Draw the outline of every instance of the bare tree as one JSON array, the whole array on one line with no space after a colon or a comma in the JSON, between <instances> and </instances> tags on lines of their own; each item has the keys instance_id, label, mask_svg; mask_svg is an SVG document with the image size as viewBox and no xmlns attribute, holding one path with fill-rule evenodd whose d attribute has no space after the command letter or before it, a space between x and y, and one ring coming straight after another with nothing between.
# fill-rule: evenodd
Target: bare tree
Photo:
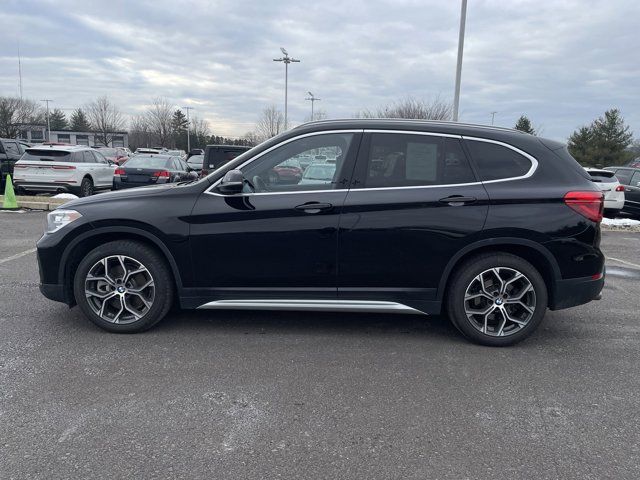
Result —
<instances>
[{"instance_id":1,"label":"bare tree","mask_svg":"<svg viewBox=\"0 0 640 480\"><path fill-rule=\"evenodd\" d=\"M20 130L21 124L37 124L44 122L44 115L43 110L39 104L32 100L21 99L17 97L0 97L0 137L9 138L16 138Z\"/></svg>"},{"instance_id":2,"label":"bare tree","mask_svg":"<svg viewBox=\"0 0 640 480\"><path fill-rule=\"evenodd\" d=\"M191 148L204 148L206 145L211 134L210 126L207 120L196 117L191 118Z\"/></svg>"},{"instance_id":3,"label":"bare tree","mask_svg":"<svg viewBox=\"0 0 640 480\"><path fill-rule=\"evenodd\" d=\"M125 122L124 116L116 105L111 102L107 96L102 96L86 105L84 109L87 115L92 127L96 134L96 141L105 145L110 145L113 137L114 133L120 131L124 128Z\"/></svg>"},{"instance_id":4,"label":"bare tree","mask_svg":"<svg viewBox=\"0 0 640 480\"><path fill-rule=\"evenodd\" d=\"M284 131L285 127L284 116L282 112L278 110L274 104L265 108L262 112L256 124L255 133L258 138L263 141L272 137Z\"/></svg>"},{"instance_id":5,"label":"bare tree","mask_svg":"<svg viewBox=\"0 0 640 480\"><path fill-rule=\"evenodd\" d=\"M373 111L368 109L363 110L355 115L358 118L389 118L412 119L443 120L451 120L453 109L451 103L442 100L438 97L429 102L421 99L416 99L412 97L406 97L404 99L379 107Z\"/></svg>"},{"instance_id":6,"label":"bare tree","mask_svg":"<svg viewBox=\"0 0 640 480\"><path fill-rule=\"evenodd\" d=\"M311 115L305 117L305 122L316 121L324 120L328 118L327 112L322 109L318 109L314 111L313 118L311 118Z\"/></svg>"},{"instance_id":7,"label":"bare tree","mask_svg":"<svg viewBox=\"0 0 640 480\"><path fill-rule=\"evenodd\" d=\"M158 145L164 147L168 146L173 140L173 116L175 108L167 99L158 97L154 99L149 109L145 112L145 116L149 130L154 137Z\"/></svg>"},{"instance_id":8,"label":"bare tree","mask_svg":"<svg viewBox=\"0 0 640 480\"><path fill-rule=\"evenodd\" d=\"M155 145L146 116L147 115L141 114L133 117L130 122L129 133L129 145L132 150L134 150L140 147L149 147Z\"/></svg>"}]
</instances>

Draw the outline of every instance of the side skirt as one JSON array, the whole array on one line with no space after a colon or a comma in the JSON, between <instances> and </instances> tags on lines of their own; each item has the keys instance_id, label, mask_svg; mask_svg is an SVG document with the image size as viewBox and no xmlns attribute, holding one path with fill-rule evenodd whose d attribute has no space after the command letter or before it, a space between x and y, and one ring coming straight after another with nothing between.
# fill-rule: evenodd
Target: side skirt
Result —
<instances>
[{"instance_id":1,"label":"side skirt","mask_svg":"<svg viewBox=\"0 0 640 480\"><path fill-rule=\"evenodd\" d=\"M313 311L354 312L402 313L427 315L426 313L403 304L395 302L385 301L343 300L318 300L258 299L258 300L246 299L242 300L219 300L206 303L197 307L197 309L226 309L259 310L280 310Z\"/></svg>"}]
</instances>

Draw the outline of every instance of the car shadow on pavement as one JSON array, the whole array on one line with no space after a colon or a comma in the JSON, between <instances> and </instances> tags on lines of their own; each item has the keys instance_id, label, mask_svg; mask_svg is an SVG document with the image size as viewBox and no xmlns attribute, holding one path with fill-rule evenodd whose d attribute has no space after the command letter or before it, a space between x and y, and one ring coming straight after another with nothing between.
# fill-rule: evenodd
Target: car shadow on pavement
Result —
<instances>
[{"instance_id":1,"label":"car shadow on pavement","mask_svg":"<svg viewBox=\"0 0 640 480\"><path fill-rule=\"evenodd\" d=\"M324 313L265 311L230 311L173 311L155 328L162 331L197 330L209 332L219 330L228 333L255 334L285 334L323 335L344 334L385 336L406 335L449 339L453 342L465 341L445 316L397 315L370 313Z\"/></svg>"}]
</instances>

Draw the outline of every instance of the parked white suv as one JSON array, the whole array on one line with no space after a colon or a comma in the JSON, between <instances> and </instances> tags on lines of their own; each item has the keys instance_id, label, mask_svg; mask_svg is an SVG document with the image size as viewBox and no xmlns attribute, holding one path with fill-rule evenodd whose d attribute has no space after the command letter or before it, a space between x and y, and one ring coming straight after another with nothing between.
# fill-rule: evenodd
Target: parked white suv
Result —
<instances>
[{"instance_id":1,"label":"parked white suv","mask_svg":"<svg viewBox=\"0 0 640 480\"><path fill-rule=\"evenodd\" d=\"M606 170L591 168L586 168L586 169L595 185L604 193L604 209L606 214L610 216L616 215L624 207L625 201L624 186L621 185L614 172Z\"/></svg>"},{"instance_id":2,"label":"parked white suv","mask_svg":"<svg viewBox=\"0 0 640 480\"><path fill-rule=\"evenodd\" d=\"M13 183L19 193L42 192L60 193L69 192L83 197L91 195L98 189L111 189L113 181L115 167L99 152L86 146L54 146L44 145L27 149L20 159L15 163Z\"/></svg>"}]
</instances>

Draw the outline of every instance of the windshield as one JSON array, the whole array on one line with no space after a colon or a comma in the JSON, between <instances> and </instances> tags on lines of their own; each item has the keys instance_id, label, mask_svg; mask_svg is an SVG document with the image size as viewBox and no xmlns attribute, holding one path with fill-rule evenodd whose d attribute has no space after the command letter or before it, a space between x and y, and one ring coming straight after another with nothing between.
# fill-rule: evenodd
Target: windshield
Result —
<instances>
[{"instance_id":1,"label":"windshield","mask_svg":"<svg viewBox=\"0 0 640 480\"><path fill-rule=\"evenodd\" d=\"M154 157L139 156L129 159L126 163L126 168L165 168L169 167L169 160L163 157Z\"/></svg>"},{"instance_id":2,"label":"windshield","mask_svg":"<svg viewBox=\"0 0 640 480\"><path fill-rule=\"evenodd\" d=\"M67 151L54 150L40 149L28 149L21 158L21 160L38 161L70 161L71 154Z\"/></svg>"},{"instance_id":3,"label":"windshield","mask_svg":"<svg viewBox=\"0 0 640 480\"><path fill-rule=\"evenodd\" d=\"M202 166L204 161L204 156L202 155L197 155L193 156L188 159L188 163L191 164L195 165Z\"/></svg>"}]
</instances>

